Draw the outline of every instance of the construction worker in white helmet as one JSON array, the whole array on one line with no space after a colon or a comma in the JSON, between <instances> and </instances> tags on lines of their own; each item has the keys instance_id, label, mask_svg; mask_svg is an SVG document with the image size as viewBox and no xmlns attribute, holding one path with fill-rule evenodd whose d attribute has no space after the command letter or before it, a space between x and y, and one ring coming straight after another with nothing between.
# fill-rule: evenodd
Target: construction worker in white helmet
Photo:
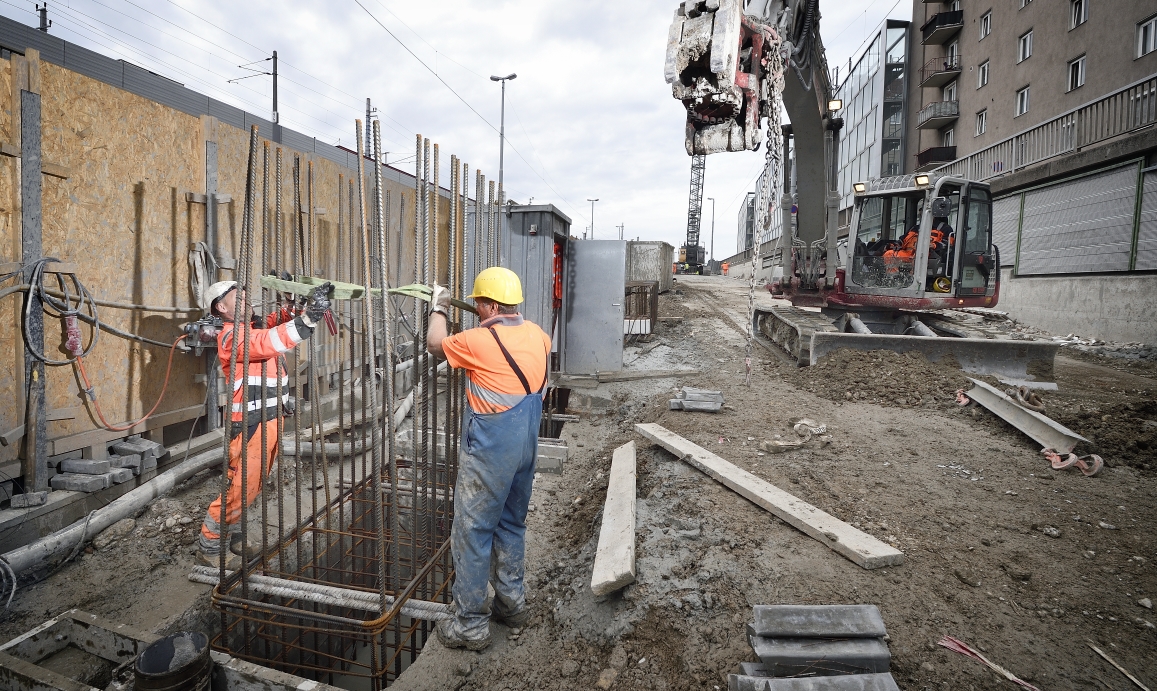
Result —
<instances>
[{"instance_id":1,"label":"construction worker in white helmet","mask_svg":"<svg viewBox=\"0 0 1157 691\"><path fill-rule=\"evenodd\" d=\"M262 483L277 456L282 405L288 403L288 375L282 361L282 355L310 337L330 306L328 297L331 285L327 283L314 290L302 309L283 308L261 319L253 317L252 306L245 306L251 326L248 332L249 364L247 370L243 369L243 343L237 343L237 373L231 372L230 361L241 296L235 281L221 281L210 286L206 293L211 313L221 318L225 323L217 339L218 355L227 385L231 387L231 416L225 432L230 436L227 492L213 500L206 513L198 543L197 563L217 568L223 546L222 534L227 535L226 570L239 569L243 553L240 521L242 504L251 505L260 494ZM266 457L262 459L262 424L266 441ZM245 443L246 469L242 474L242 447ZM283 395L277 396L279 385Z\"/></svg>"},{"instance_id":2,"label":"construction worker in white helmet","mask_svg":"<svg viewBox=\"0 0 1157 691\"><path fill-rule=\"evenodd\" d=\"M450 366L467 370L467 409L463 420L451 542L455 573L453 595L456 613L454 619L438 622L437 633L444 646L480 650L490 645L489 620L491 616L513 628L525 626L528 619L524 585L525 523L532 488L543 399L546 391L551 338L540 327L524 319L516 307L524 301L519 276L504 267L490 267L478 274L470 298L474 299L481 325L457 334L448 335L449 292L441 286L434 285L427 339L428 352L446 359ZM495 596L488 613L485 606L493 559Z\"/></svg>"}]
</instances>

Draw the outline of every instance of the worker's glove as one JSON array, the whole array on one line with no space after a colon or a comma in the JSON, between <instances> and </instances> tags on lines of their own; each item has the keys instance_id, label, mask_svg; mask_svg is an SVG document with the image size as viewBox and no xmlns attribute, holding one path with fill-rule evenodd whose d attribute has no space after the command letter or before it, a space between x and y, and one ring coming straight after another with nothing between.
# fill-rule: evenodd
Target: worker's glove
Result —
<instances>
[{"instance_id":1,"label":"worker's glove","mask_svg":"<svg viewBox=\"0 0 1157 691\"><path fill-rule=\"evenodd\" d=\"M322 320L331 307L331 303L329 295L333 288L332 283L328 282L316 287L310 294L306 303L303 316L310 327L314 326Z\"/></svg>"},{"instance_id":2,"label":"worker's glove","mask_svg":"<svg viewBox=\"0 0 1157 691\"><path fill-rule=\"evenodd\" d=\"M439 312L445 316L448 316L451 305L451 298L450 291L446 288L436 283L433 284L432 293L430 304L430 313Z\"/></svg>"}]
</instances>

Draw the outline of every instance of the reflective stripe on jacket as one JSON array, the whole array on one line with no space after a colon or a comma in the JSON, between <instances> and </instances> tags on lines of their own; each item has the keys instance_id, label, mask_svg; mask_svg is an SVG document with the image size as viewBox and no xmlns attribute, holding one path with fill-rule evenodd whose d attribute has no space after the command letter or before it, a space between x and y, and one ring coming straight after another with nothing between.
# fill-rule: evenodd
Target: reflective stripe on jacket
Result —
<instances>
[{"instance_id":1,"label":"reflective stripe on jacket","mask_svg":"<svg viewBox=\"0 0 1157 691\"><path fill-rule=\"evenodd\" d=\"M250 412L259 411L263 408L273 408L270 419L276 417L279 405L289 400L288 386L289 378L280 356L311 336L312 330L299 317L295 317L286 310L266 318L266 322L271 328L252 328L248 329L249 353L248 371L243 371L244 343L237 343L237 375L233 376L230 370L230 360L233 343L234 324L227 322L218 337L218 353L223 373L232 390L231 405L231 420L239 422L244 419L242 407ZM279 383L282 393L280 398L277 394Z\"/></svg>"}]
</instances>

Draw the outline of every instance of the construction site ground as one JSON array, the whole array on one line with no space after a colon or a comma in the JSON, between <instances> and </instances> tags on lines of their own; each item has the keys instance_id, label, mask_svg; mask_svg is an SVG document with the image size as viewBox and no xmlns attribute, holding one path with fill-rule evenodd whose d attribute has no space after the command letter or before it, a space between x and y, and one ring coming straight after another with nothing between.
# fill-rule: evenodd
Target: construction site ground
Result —
<instances>
[{"instance_id":1,"label":"construction site ground","mask_svg":"<svg viewBox=\"0 0 1157 691\"><path fill-rule=\"evenodd\" d=\"M1052 471L1034 442L979 407L957 405L956 391L970 387L963 373L902 354L840 352L820 365L802 370L755 344L750 382L744 383L748 283L725 277L679 277L676 291L660 296L661 323L654 340L625 348L626 371L687 369L686 376L608 383L572 390L569 413L581 416L562 430L571 452L563 474L538 476L528 523L527 582L533 619L522 632L492 624L493 645L481 653L443 649L434 639L393 689L721 689L739 661L755 660L744 631L753 604L878 604L889 632L893 672L901 689L1013 688L984 665L936 645L943 635L954 636L1040 689L1132 689L1129 681L1088 647L1091 641L1150 686L1157 684L1157 615L1142 603L1157 599L1155 468L1157 457L1157 370L1151 362L1105 358L1062 349L1055 368L1060 391L1044 393L1047 414L1092 440L1077 451L1104 455L1107 466L1099 477L1087 478L1074 470ZM206 586L188 582L196 526L221 481L216 471L197 476L139 516L133 532L99 549L90 548L45 581L20 589L0 627L8 639L73 606L133 627L159 631L211 625ZM903 551L903 566L864 570L634 433L634 424L653 421ZM633 439L638 446L637 581L618 593L597 599L589 587L612 450ZM669 411L667 402L682 385L722 390L726 404L719 414ZM804 416L828 426L826 437L784 454L759 451L761 441L796 438L791 425Z\"/></svg>"}]
</instances>

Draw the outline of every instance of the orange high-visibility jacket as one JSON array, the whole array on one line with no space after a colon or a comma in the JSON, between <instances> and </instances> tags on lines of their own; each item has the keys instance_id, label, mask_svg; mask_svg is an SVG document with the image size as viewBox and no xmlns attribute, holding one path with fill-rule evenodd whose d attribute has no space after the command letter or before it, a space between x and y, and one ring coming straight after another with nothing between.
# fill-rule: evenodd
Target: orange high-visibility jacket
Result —
<instances>
[{"instance_id":1,"label":"orange high-visibility jacket","mask_svg":"<svg viewBox=\"0 0 1157 691\"><path fill-rule=\"evenodd\" d=\"M231 350L233 346L234 323L226 323L218 337L218 353L225 379L232 388L231 420L238 422L243 420L243 386L248 385L247 411L258 412L258 416L249 416L250 421L259 420L262 407L273 408L267 417L272 420L277 416L281 403L288 401L288 373L279 357L312 335L312 329L286 308L279 312L269 315L264 320L267 328L252 328L248 329L249 353L249 364L246 377L243 371L244 343L238 343L237 358L238 375L233 377L230 367ZM281 398L276 395L279 379L282 392Z\"/></svg>"}]
</instances>

